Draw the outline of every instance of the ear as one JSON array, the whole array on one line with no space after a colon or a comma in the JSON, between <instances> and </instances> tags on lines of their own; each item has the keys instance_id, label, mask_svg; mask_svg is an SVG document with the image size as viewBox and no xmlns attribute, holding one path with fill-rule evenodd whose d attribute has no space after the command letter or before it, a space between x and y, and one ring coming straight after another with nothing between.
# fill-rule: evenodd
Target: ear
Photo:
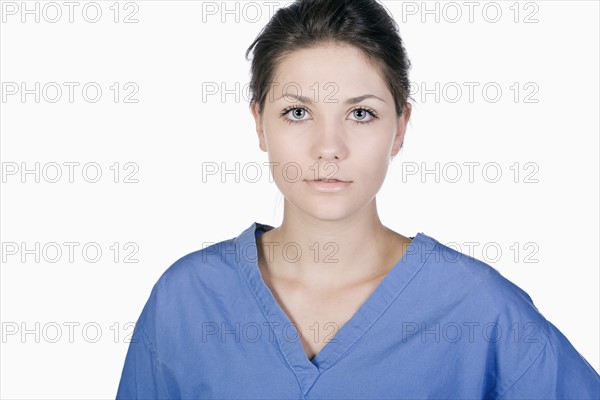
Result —
<instances>
[{"instance_id":1,"label":"ear","mask_svg":"<svg viewBox=\"0 0 600 400\"><path fill-rule=\"evenodd\" d=\"M262 117L258 111L258 106L257 102L253 101L250 105L252 114L255 120L255 128L258 135L259 142L259 146L262 151L267 152L267 148L266 141L262 124Z\"/></svg>"},{"instance_id":2,"label":"ear","mask_svg":"<svg viewBox=\"0 0 600 400\"><path fill-rule=\"evenodd\" d=\"M412 106L411 104L407 102L403 109L402 115L398 118L397 123L397 129L393 144L391 156L396 156L399 152L402 147L406 130L407 125L411 116Z\"/></svg>"}]
</instances>

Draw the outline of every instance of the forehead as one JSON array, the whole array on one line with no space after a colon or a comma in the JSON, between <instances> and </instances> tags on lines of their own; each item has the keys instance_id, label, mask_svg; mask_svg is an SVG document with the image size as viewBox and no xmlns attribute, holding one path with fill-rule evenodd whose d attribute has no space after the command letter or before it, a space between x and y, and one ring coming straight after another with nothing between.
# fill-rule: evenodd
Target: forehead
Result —
<instances>
[{"instance_id":1,"label":"forehead","mask_svg":"<svg viewBox=\"0 0 600 400\"><path fill-rule=\"evenodd\" d=\"M385 81L378 68L370 62L361 50L353 46L328 43L304 49L300 49L286 55L278 65L274 75L274 83L271 87L272 94L280 96L284 93L290 93L298 94L298 89L302 90L302 95L314 97L319 94L323 96L337 94L346 97L375 92L376 95L391 97Z\"/></svg>"}]
</instances>

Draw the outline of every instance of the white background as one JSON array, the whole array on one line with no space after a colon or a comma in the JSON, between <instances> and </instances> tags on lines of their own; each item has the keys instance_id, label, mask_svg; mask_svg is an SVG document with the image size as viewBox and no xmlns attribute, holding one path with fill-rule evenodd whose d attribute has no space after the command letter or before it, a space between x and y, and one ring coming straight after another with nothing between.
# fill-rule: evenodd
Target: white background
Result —
<instances>
[{"instance_id":1,"label":"white background","mask_svg":"<svg viewBox=\"0 0 600 400\"><path fill-rule=\"evenodd\" d=\"M40 7L40 22L31 14L21 21L22 3L2 4L0 79L3 83L0 115L2 172L1 210L3 257L1 272L1 398L114 398L127 349L126 339L159 275L181 256L216 242L234 237L256 221L276 226L281 222L283 201L265 166L257 183L248 181L256 171L243 166L267 162L267 154L260 151L244 88L249 81L249 63L244 58L245 51L268 20L273 6L255 2L226 2L227 9L239 11L223 15L225 3L192 1L140 1L116 4L120 14L116 24L113 2L96 2L103 14L97 23L86 22L81 13L87 2L79 2L70 24L67 6L56 2L63 15L56 23L49 22L57 13L44 2L26 1L28 8ZM487 262L528 293L544 316L557 326L596 370L600 370L599 345L598 173L599 47L599 4L594 1L478 2L470 21L465 3L426 2L427 8L439 12L422 15L424 3L384 2L398 22L412 64L411 81L430 90L439 82L440 90L423 98L419 90L402 152L394 160L377 199L383 224L409 237L422 232L469 253L468 242L478 242L472 255ZM238 162L241 174L202 178L202 168L211 162L232 170ZM82 174L82 165L97 162L103 175L97 183L87 183ZM83 99L81 87L95 81L103 90L97 103ZM40 81L40 102L33 95L9 95L12 82L30 89ZM99 262L86 261L81 250L88 242L102 248ZM407 168L433 169L438 161L441 175L407 175ZM221 92L205 96L207 83L233 91L222 99ZM54 81L64 90L57 103L51 84L44 95L41 88ZM21 177L21 167L32 169L40 163L39 184L32 173ZM126 83L137 85L136 103L125 103L123 96L134 91ZM501 179L492 184L496 169L481 173L484 164L500 167ZM69 182L66 162L78 162L73 182ZM478 162L473 181L469 182L466 162ZM71 103L64 82L77 82ZM72 263L64 242L77 242ZM58 262L52 262L56 242L64 251ZM56 173L55 162L62 166L62 180L50 183ZM23 249L34 249L40 243L39 262ZM116 104L110 87L116 82L121 92ZM138 183L124 183L125 176L133 171ZM138 23L123 23L123 18L133 12ZM472 101L465 82L476 82ZM123 262L135 248L137 263ZM457 165L462 166L462 178L453 183ZM86 9L88 20L96 15L93 4ZM88 169L85 178L94 178L94 169ZM503 92L495 103L495 87ZM464 90L456 102L457 86ZM503 13L494 24L497 8ZM482 86L491 87L484 98ZM275 10L288 3L275 3Z\"/></svg>"}]
</instances>

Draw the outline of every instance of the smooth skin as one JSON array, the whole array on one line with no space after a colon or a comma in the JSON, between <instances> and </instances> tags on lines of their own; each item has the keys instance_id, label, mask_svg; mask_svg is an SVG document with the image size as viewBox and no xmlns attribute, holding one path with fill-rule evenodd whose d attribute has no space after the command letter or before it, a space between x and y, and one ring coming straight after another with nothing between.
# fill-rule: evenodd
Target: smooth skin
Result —
<instances>
[{"instance_id":1,"label":"smooth skin","mask_svg":"<svg viewBox=\"0 0 600 400\"><path fill-rule=\"evenodd\" d=\"M290 320L295 322L308 358L312 359L356 312L394 265L401 259L411 240L382 225L377 212L376 195L384 182L391 157L400 152L411 111L410 103L406 105L401 117L397 116L392 95L378 69L356 47L328 42L287 54L278 67L261 116L255 103L250 106L256 125L260 149L268 153L273 179L284 197L284 214L281 226L263 234L257 240L258 266L265 282ZM336 192L318 192L306 180L320 178L335 178L352 182L346 189ZM348 105L347 100L365 95L375 95Z\"/></svg>"}]
</instances>

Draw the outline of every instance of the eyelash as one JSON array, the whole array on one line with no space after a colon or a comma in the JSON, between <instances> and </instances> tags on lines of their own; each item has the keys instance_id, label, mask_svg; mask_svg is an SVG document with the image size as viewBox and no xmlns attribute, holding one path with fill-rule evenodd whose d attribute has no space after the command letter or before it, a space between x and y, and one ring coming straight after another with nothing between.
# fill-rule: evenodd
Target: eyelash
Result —
<instances>
[{"instance_id":1,"label":"eyelash","mask_svg":"<svg viewBox=\"0 0 600 400\"><path fill-rule=\"evenodd\" d=\"M281 112L281 118L290 125L300 123L305 120L295 120L287 118L286 119L286 115L291 111L297 109L302 109L309 113L309 110L305 106L299 105L294 105L288 107ZM352 120L358 125L366 125L373 122L379 118L377 114L374 110L366 107L357 107L350 111L351 113L357 110L363 110L369 113L372 117L371 121L362 122L364 121Z\"/></svg>"}]
</instances>

